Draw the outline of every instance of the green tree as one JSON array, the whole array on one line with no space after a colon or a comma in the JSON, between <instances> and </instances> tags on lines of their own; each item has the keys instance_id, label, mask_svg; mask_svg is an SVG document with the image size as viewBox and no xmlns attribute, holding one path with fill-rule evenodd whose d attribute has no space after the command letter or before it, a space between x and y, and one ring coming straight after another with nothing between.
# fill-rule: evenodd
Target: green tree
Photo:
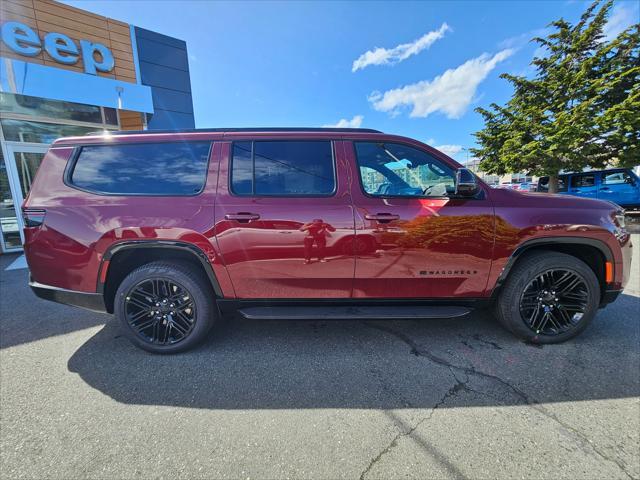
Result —
<instances>
[{"instance_id":1,"label":"green tree","mask_svg":"<svg viewBox=\"0 0 640 480\"><path fill-rule=\"evenodd\" d=\"M481 160L480 168L487 173L500 174L524 171L534 175L546 175L550 177L549 192L556 192L559 171L580 171L587 167L602 168L608 165L631 166L640 164L640 24L635 24L610 41L606 41L603 33L613 2L597 0L583 14L577 24L573 25L562 19L549 24L553 32L544 38L537 37L532 40L542 47L544 54L534 57L531 63L536 72L531 78L506 74L500 75L514 86L514 91L510 100L504 105L491 104L489 108L476 108L485 121L484 129L475 133L479 147L470 150Z\"/></svg>"}]
</instances>

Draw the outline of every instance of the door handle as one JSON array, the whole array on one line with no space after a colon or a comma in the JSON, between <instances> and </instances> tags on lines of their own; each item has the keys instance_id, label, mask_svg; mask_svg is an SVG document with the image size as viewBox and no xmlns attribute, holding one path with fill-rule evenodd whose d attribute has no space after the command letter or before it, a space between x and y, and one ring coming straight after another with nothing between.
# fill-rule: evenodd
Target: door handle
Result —
<instances>
[{"instance_id":1,"label":"door handle","mask_svg":"<svg viewBox=\"0 0 640 480\"><path fill-rule=\"evenodd\" d=\"M384 213L378 213L376 214L366 214L365 219L379 222L380 223L388 223L394 220L399 220L400 216L396 214Z\"/></svg>"},{"instance_id":2,"label":"door handle","mask_svg":"<svg viewBox=\"0 0 640 480\"><path fill-rule=\"evenodd\" d=\"M602 192L611 192L611 189L608 187L604 187L599 190Z\"/></svg>"},{"instance_id":3,"label":"door handle","mask_svg":"<svg viewBox=\"0 0 640 480\"><path fill-rule=\"evenodd\" d=\"M259 219L261 215L247 212L239 212L234 214L226 214L225 219L229 220L233 220L237 221L241 223L247 223L250 221Z\"/></svg>"}]
</instances>

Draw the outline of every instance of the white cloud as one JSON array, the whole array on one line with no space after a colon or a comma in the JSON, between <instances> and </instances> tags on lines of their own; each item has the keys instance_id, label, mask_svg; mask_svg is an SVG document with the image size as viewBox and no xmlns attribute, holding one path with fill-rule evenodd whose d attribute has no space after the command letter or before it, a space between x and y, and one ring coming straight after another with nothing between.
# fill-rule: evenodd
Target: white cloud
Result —
<instances>
[{"instance_id":1,"label":"white cloud","mask_svg":"<svg viewBox=\"0 0 640 480\"><path fill-rule=\"evenodd\" d=\"M503 49L511 48L512 49L520 49L524 47L529 44L533 44L532 39L536 37L546 37L554 31L549 27L545 27L531 30L521 34L505 39L498 43L498 48Z\"/></svg>"},{"instance_id":2,"label":"white cloud","mask_svg":"<svg viewBox=\"0 0 640 480\"><path fill-rule=\"evenodd\" d=\"M368 98L376 110L398 115L401 107L412 106L410 117L426 117L432 113L440 111L452 119L460 118L473 100L479 85L498 64L513 54L515 50L505 49L492 56L486 53L468 61L454 69L450 69L430 81L426 80L383 92L373 92Z\"/></svg>"},{"instance_id":3,"label":"white cloud","mask_svg":"<svg viewBox=\"0 0 640 480\"><path fill-rule=\"evenodd\" d=\"M355 115L351 120L345 119L339 120L336 124L331 124L323 125L323 128L358 128L362 125L363 117L362 115Z\"/></svg>"},{"instance_id":4,"label":"white cloud","mask_svg":"<svg viewBox=\"0 0 640 480\"><path fill-rule=\"evenodd\" d=\"M427 33L418 39L410 43L401 44L391 49L381 48L377 48L366 52L353 62L352 69L352 73L371 65L394 65L428 48L435 42L443 37L445 33L452 29L444 22L439 29Z\"/></svg>"},{"instance_id":5,"label":"white cloud","mask_svg":"<svg viewBox=\"0 0 640 480\"><path fill-rule=\"evenodd\" d=\"M425 143L442 152L452 157L461 152L465 148L461 145L451 144L436 145L436 139L432 138L427 139Z\"/></svg>"},{"instance_id":6,"label":"white cloud","mask_svg":"<svg viewBox=\"0 0 640 480\"><path fill-rule=\"evenodd\" d=\"M433 147L438 150L447 155L452 157L461 152L463 148L461 145L449 144L446 144L442 145L437 145Z\"/></svg>"},{"instance_id":7,"label":"white cloud","mask_svg":"<svg viewBox=\"0 0 640 480\"><path fill-rule=\"evenodd\" d=\"M639 4L635 2L623 3L622 2L614 5L607 23L604 28L603 33L606 41L611 41L622 32L639 21L640 13L640 9Z\"/></svg>"}]
</instances>

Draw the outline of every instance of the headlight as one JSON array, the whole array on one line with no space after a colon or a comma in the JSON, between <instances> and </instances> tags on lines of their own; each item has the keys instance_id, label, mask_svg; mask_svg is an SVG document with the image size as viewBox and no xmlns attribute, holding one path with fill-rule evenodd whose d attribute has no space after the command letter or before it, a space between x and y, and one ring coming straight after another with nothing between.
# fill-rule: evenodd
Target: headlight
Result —
<instances>
[{"instance_id":1,"label":"headlight","mask_svg":"<svg viewBox=\"0 0 640 480\"><path fill-rule=\"evenodd\" d=\"M624 230L625 228L625 217L624 212L617 212L615 215L615 222L619 228Z\"/></svg>"}]
</instances>

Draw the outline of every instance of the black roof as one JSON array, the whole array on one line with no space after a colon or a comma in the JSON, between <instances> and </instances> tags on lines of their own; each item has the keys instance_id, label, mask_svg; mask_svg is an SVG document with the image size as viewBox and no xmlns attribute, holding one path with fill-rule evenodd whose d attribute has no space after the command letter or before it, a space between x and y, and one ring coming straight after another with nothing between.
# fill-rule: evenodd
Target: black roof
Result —
<instances>
[{"instance_id":1,"label":"black roof","mask_svg":"<svg viewBox=\"0 0 640 480\"><path fill-rule=\"evenodd\" d=\"M244 132L338 132L361 133L384 133L378 130L362 128L334 128L312 127L253 127L249 128L213 128L191 129L159 130L131 130L109 131L109 134L114 135L143 134L157 134L180 133L198 133L217 132L221 133ZM91 135L104 134L104 131L88 132L86 135Z\"/></svg>"}]
</instances>

